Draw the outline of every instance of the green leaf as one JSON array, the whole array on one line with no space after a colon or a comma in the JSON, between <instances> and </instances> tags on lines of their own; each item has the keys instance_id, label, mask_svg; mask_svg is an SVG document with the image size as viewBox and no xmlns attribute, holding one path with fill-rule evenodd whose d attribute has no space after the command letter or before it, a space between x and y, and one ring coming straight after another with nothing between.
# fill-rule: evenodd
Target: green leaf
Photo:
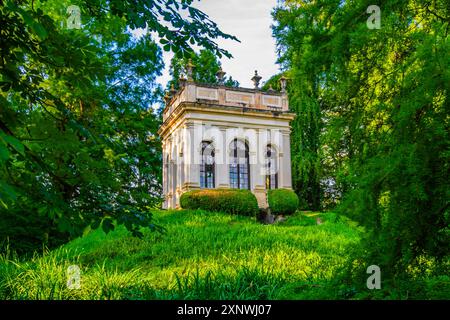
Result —
<instances>
[{"instance_id":1,"label":"green leaf","mask_svg":"<svg viewBox=\"0 0 450 320\"><path fill-rule=\"evenodd\" d=\"M47 215L48 207L46 206L43 206L39 207L37 211L38 211L39 216L43 216L42 217Z\"/></svg>"},{"instance_id":2,"label":"green leaf","mask_svg":"<svg viewBox=\"0 0 450 320\"><path fill-rule=\"evenodd\" d=\"M47 31L44 27L43 25L38 22L35 22L32 26L31 28L41 40L45 40L46 39L48 35Z\"/></svg>"},{"instance_id":3,"label":"green leaf","mask_svg":"<svg viewBox=\"0 0 450 320\"><path fill-rule=\"evenodd\" d=\"M92 225L90 225L93 230L97 229L100 225L101 221L100 219L98 219L94 220L91 224Z\"/></svg>"},{"instance_id":4,"label":"green leaf","mask_svg":"<svg viewBox=\"0 0 450 320\"><path fill-rule=\"evenodd\" d=\"M60 219L58 222L58 227L59 231L64 232L69 232L73 230L73 228L69 220L67 219Z\"/></svg>"},{"instance_id":5,"label":"green leaf","mask_svg":"<svg viewBox=\"0 0 450 320\"><path fill-rule=\"evenodd\" d=\"M22 9L19 9L21 15L25 23L30 27L32 27L34 23L34 20L32 16L26 11Z\"/></svg>"},{"instance_id":6,"label":"green leaf","mask_svg":"<svg viewBox=\"0 0 450 320\"><path fill-rule=\"evenodd\" d=\"M23 156L25 155L24 146L19 140L12 136L5 134L4 134L0 137L2 137L4 141L5 141L12 147L20 154Z\"/></svg>"},{"instance_id":7,"label":"green leaf","mask_svg":"<svg viewBox=\"0 0 450 320\"><path fill-rule=\"evenodd\" d=\"M2 143L0 145L0 161L5 161L9 159L9 151L7 147Z\"/></svg>"},{"instance_id":8,"label":"green leaf","mask_svg":"<svg viewBox=\"0 0 450 320\"><path fill-rule=\"evenodd\" d=\"M0 180L0 194L1 198L8 198L12 200L16 200L17 198L17 192L11 186L4 182Z\"/></svg>"},{"instance_id":9,"label":"green leaf","mask_svg":"<svg viewBox=\"0 0 450 320\"><path fill-rule=\"evenodd\" d=\"M0 204L6 209L8 209L8 205L0 198Z\"/></svg>"},{"instance_id":10,"label":"green leaf","mask_svg":"<svg viewBox=\"0 0 450 320\"><path fill-rule=\"evenodd\" d=\"M22 9L19 9L20 13L21 14L24 21L32 30L41 40L45 40L47 38L48 34L47 30L46 30L42 24L37 21L26 11Z\"/></svg>"}]
</instances>

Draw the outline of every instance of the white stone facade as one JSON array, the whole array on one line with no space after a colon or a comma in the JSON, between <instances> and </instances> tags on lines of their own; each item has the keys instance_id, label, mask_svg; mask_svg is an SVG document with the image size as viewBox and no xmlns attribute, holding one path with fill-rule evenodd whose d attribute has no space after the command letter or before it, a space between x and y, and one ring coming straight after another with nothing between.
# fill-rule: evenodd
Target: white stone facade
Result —
<instances>
[{"instance_id":1,"label":"white stone facade","mask_svg":"<svg viewBox=\"0 0 450 320\"><path fill-rule=\"evenodd\" d=\"M290 122L295 116L288 111L288 101L286 93L266 92L256 89L233 88L198 84L188 80L174 96L168 99L163 117L163 124L159 131L163 146L163 178L164 208L178 208L181 194L189 190L203 188L228 188L233 187L249 189L256 195L260 207L267 207L266 194L267 188L284 188L291 189Z\"/></svg>"}]
</instances>

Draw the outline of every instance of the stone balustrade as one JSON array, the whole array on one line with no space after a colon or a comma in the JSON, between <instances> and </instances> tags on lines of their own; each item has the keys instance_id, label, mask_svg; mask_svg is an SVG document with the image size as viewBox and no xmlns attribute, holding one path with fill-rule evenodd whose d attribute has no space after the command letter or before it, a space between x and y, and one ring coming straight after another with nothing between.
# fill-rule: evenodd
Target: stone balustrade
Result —
<instances>
[{"instance_id":1,"label":"stone balustrade","mask_svg":"<svg viewBox=\"0 0 450 320\"><path fill-rule=\"evenodd\" d=\"M289 108L287 94L274 91L264 91L257 89L252 89L233 87L228 87L220 85L199 84L189 80L167 103L163 113L163 121L165 121L174 110L174 108L186 102L210 105L219 105L225 107L238 107L250 109L264 110L269 111L288 112Z\"/></svg>"}]
</instances>

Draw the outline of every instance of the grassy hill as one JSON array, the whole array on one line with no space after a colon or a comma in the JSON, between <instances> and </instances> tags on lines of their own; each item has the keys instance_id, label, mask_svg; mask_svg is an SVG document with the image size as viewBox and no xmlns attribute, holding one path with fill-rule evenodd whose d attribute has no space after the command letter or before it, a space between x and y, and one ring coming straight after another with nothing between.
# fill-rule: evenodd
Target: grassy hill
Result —
<instances>
[{"instance_id":1,"label":"grassy hill","mask_svg":"<svg viewBox=\"0 0 450 320\"><path fill-rule=\"evenodd\" d=\"M120 228L106 235L100 230L94 231L58 249L27 261L19 261L9 256L0 257L0 299L298 299L341 298L338 287L331 286L332 280L339 268L343 266L351 248L357 246L361 230L349 221L337 218L333 213L319 214L306 214L298 213L278 225L262 225L253 218L198 211L156 211L155 221L166 228L167 232L163 234L148 231L142 240L130 236L125 229ZM77 290L68 290L66 270L71 265L78 265L81 270L81 288ZM317 225L316 219L319 215L324 224Z\"/></svg>"}]
</instances>

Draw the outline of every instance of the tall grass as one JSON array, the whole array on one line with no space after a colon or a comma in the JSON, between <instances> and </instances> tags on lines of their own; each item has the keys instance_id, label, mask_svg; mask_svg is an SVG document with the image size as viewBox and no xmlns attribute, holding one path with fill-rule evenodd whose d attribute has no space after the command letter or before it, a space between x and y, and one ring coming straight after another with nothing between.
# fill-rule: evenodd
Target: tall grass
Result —
<instances>
[{"instance_id":1,"label":"tall grass","mask_svg":"<svg viewBox=\"0 0 450 320\"><path fill-rule=\"evenodd\" d=\"M27 261L22 261L8 253L0 257L0 299L271 299L303 297L322 298L336 298L336 293L324 289L335 277L337 270L345 265L350 248L358 245L360 230L349 221L340 220L332 213L320 214L323 224L317 226L315 214L306 215L298 213L283 223L275 225L261 225L252 218L197 211L155 212L155 219L167 228L166 234L146 233L143 240L131 237L122 227L106 236L99 229L54 251L35 256ZM81 271L81 289L71 289L67 287L67 268L71 265L78 265Z\"/></svg>"}]
</instances>

